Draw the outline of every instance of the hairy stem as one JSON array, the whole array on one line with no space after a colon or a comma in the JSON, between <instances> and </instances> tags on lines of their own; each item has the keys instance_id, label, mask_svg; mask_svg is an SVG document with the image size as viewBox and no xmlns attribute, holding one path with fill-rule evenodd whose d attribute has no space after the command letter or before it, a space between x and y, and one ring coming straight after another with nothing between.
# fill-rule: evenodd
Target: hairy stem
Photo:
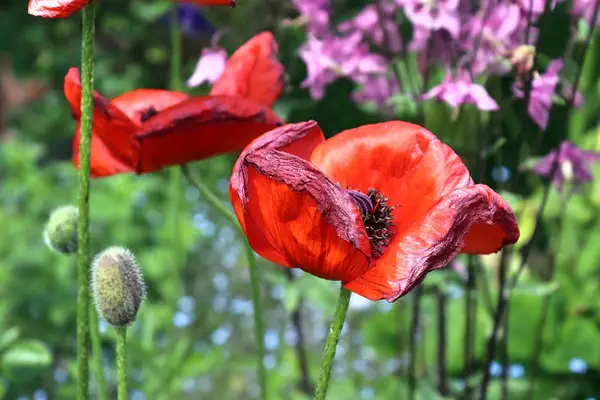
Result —
<instances>
[{"instance_id":1,"label":"hairy stem","mask_svg":"<svg viewBox=\"0 0 600 400\"><path fill-rule=\"evenodd\" d=\"M117 362L118 396L117 395L118 400L126 400L128 396L127 383L127 362L126 341L126 337L127 327L116 327L117 338L116 339L116 358Z\"/></svg>"},{"instance_id":2,"label":"hairy stem","mask_svg":"<svg viewBox=\"0 0 600 400\"><path fill-rule=\"evenodd\" d=\"M337 346L345 320L351 296L351 292L344 288L342 284L333 320L331 324L324 351L321 365L320 374L318 381L314 400L324 400L326 397L331 375L331 372Z\"/></svg>"},{"instance_id":3,"label":"hairy stem","mask_svg":"<svg viewBox=\"0 0 600 400\"><path fill-rule=\"evenodd\" d=\"M257 353L257 374L263 400L268 398L266 370L263 363L265 351L264 344L264 335L265 331L262 310L261 296L260 275L253 250L246 239L245 234L236 217L202 181L192 176L188 166L184 164L181 168L183 174L192 185L197 188L207 201L228 220L238 231L243 240L245 252L248 261L252 291L252 296L254 308L254 320L255 342Z\"/></svg>"},{"instance_id":4,"label":"hairy stem","mask_svg":"<svg viewBox=\"0 0 600 400\"><path fill-rule=\"evenodd\" d=\"M89 330L90 316L89 318L90 302L89 273L90 258L89 249L89 207L90 185L90 158L93 106L94 32L95 5L93 2L82 9L82 41L81 84L82 88L81 101L81 132L79 152L80 156L79 164L79 195L78 204L79 210L78 233L78 259L77 268L78 274L77 327L77 375L78 379L77 392L77 398L81 400L89 398L89 347L90 343Z\"/></svg>"},{"instance_id":5,"label":"hairy stem","mask_svg":"<svg viewBox=\"0 0 600 400\"><path fill-rule=\"evenodd\" d=\"M108 394L106 380L104 372L104 368L102 351L101 338L98 322L98 316L94 304L90 303L90 332L92 347L92 360L94 367L97 384L98 400L108 400Z\"/></svg>"}]
</instances>

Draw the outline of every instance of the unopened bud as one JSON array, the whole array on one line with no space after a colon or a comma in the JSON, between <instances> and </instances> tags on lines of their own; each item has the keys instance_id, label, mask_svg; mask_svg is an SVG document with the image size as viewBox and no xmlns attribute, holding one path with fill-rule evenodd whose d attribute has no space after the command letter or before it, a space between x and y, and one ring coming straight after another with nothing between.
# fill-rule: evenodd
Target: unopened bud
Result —
<instances>
[{"instance_id":1,"label":"unopened bud","mask_svg":"<svg viewBox=\"0 0 600 400\"><path fill-rule=\"evenodd\" d=\"M530 71L533 67L534 60L535 54L535 47L531 45L521 45L510 53L510 60L512 64L516 71L520 74L524 74Z\"/></svg>"},{"instance_id":2,"label":"unopened bud","mask_svg":"<svg viewBox=\"0 0 600 400\"><path fill-rule=\"evenodd\" d=\"M92 265L92 290L97 311L108 323L114 326L125 326L135 321L138 312L145 297L145 288L142 274L137 264L133 253L127 249L115 246L107 249L96 256Z\"/></svg>"},{"instance_id":3,"label":"unopened bud","mask_svg":"<svg viewBox=\"0 0 600 400\"><path fill-rule=\"evenodd\" d=\"M77 207L70 205L66 205L56 209L51 213L44 230L44 240L49 247L55 251L62 253L76 253L78 248L78 221L79 213Z\"/></svg>"}]
</instances>

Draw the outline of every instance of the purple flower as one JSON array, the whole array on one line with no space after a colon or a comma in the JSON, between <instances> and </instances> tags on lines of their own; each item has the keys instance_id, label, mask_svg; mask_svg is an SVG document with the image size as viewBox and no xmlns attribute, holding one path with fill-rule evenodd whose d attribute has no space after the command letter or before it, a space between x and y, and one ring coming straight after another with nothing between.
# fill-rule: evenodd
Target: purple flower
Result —
<instances>
[{"instance_id":1,"label":"purple flower","mask_svg":"<svg viewBox=\"0 0 600 400\"><path fill-rule=\"evenodd\" d=\"M498 106L494 99L489 95L483 86L472 82L467 73L463 72L459 72L456 80L448 70L444 80L441 84L434 87L421 97L424 99L429 99L434 98L445 102L454 108L460 107L463 104L472 104L484 111L494 111L498 110Z\"/></svg>"},{"instance_id":2,"label":"purple flower","mask_svg":"<svg viewBox=\"0 0 600 400\"><path fill-rule=\"evenodd\" d=\"M562 68L563 64L562 60L553 60L549 65L545 73L541 75L534 73L534 77L532 85L528 107L528 113L534 121L541 129L545 129L547 125L550 111L552 104L552 97L559 82L559 78L558 74ZM516 81L513 85L513 93L519 98L524 98L525 95L521 81Z\"/></svg>"},{"instance_id":3,"label":"purple flower","mask_svg":"<svg viewBox=\"0 0 600 400\"><path fill-rule=\"evenodd\" d=\"M558 148L550 152L533 166L531 169L535 174L549 178L558 191L562 191L563 182L568 181L577 184L591 182L593 178L590 168L590 164L600 161L600 153L581 149L574 144L568 141L563 141ZM558 165L553 165L558 162ZM550 175L554 172L553 176Z\"/></svg>"},{"instance_id":4,"label":"purple flower","mask_svg":"<svg viewBox=\"0 0 600 400\"><path fill-rule=\"evenodd\" d=\"M199 86L203 83L213 83L220 77L224 70L227 59L227 52L223 49L216 46L209 48L204 48L193 73L186 83L187 87L195 87Z\"/></svg>"},{"instance_id":5,"label":"purple flower","mask_svg":"<svg viewBox=\"0 0 600 400\"><path fill-rule=\"evenodd\" d=\"M380 46L389 45L391 51L398 52L401 50L401 39L397 23L393 19L393 14L396 8L395 4L387 3L382 6L383 16L383 21L380 20L378 11L376 5L368 5L358 14L353 18L338 25L338 30L343 33L351 33L357 31L368 37L376 44ZM382 29L382 24L386 32L389 43L384 43L384 33Z\"/></svg>"},{"instance_id":6,"label":"purple flower","mask_svg":"<svg viewBox=\"0 0 600 400\"><path fill-rule=\"evenodd\" d=\"M458 38L460 30L460 17L458 11L459 0L438 0L434 1L428 0L396 0L397 4L403 7L405 13L412 23L416 26L424 27L431 31L446 30L454 39Z\"/></svg>"},{"instance_id":7,"label":"purple flower","mask_svg":"<svg viewBox=\"0 0 600 400\"><path fill-rule=\"evenodd\" d=\"M504 74L510 71L511 66L506 57L510 51L517 47L522 41L522 36L526 25L520 8L513 4L499 3L491 12L483 11L469 19L467 38L462 43L463 48L470 56L478 42L477 53L473 55L475 59L471 60L473 73L478 75L484 72L499 74Z\"/></svg>"},{"instance_id":8,"label":"purple flower","mask_svg":"<svg viewBox=\"0 0 600 400\"><path fill-rule=\"evenodd\" d=\"M329 32L329 18L330 0L292 0L292 2L307 24L307 32L318 37L325 35Z\"/></svg>"},{"instance_id":9,"label":"purple flower","mask_svg":"<svg viewBox=\"0 0 600 400\"><path fill-rule=\"evenodd\" d=\"M361 35L359 32L343 37L330 36L324 39L320 40L315 37L310 37L300 50L300 55L307 67L307 78L301 83L302 87L309 88L313 99L319 99L323 97L325 87L341 76L346 76L356 81L365 75L374 74L380 74L387 71L387 65L383 57L369 52L368 45L361 42Z\"/></svg>"},{"instance_id":10,"label":"purple flower","mask_svg":"<svg viewBox=\"0 0 600 400\"><path fill-rule=\"evenodd\" d=\"M374 103L378 110L383 113L388 113L392 114L394 111L394 107L389 105L388 100L393 96L399 92L399 87L397 82L394 78L384 74L378 75L369 75L361 76L355 80L361 85L360 89L353 93L353 100L359 103Z\"/></svg>"},{"instance_id":11,"label":"purple flower","mask_svg":"<svg viewBox=\"0 0 600 400\"><path fill-rule=\"evenodd\" d=\"M177 12L177 16L181 31L187 36L191 38L194 38L204 33L208 35L213 35L215 31L214 27L209 22L202 11L202 9L194 5L185 3L176 3ZM171 23L171 19L170 15L164 15L161 19L163 23L169 24Z\"/></svg>"},{"instance_id":12,"label":"purple flower","mask_svg":"<svg viewBox=\"0 0 600 400\"><path fill-rule=\"evenodd\" d=\"M582 18L586 20L590 25L592 22L593 14L596 0L573 0L572 7L570 11L571 15L572 15L578 18Z\"/></svg>"}]
</instances>

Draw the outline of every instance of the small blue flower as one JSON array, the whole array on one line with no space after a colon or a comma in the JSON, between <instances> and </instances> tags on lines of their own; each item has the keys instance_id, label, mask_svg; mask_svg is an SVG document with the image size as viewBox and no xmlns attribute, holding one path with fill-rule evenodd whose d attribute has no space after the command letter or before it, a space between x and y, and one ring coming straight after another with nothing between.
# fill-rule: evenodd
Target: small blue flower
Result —
<instances>
[{"instance_id":1,"label":"small blue flower","mask_svg":"<svg viewBox=\"0 0 600 400\"><path fill-rule=\"evenodd\" d=\"M525 373L525 369L523 365L518 364L514 364L508 367L508 375L512 378L513 378L517 379L522 377Z\"/></svg>"},{"instance_id":2,"label":"small blue flower","mask_svg":"<svg viewBox=\"0 0 600 400\"><path fill-rule=\"evenodd\" d=\"M194 5L183 3L179 3L176 5L177 9L177 15L181 31L185 35L191 38L194 38L202 34L205 34L210 37L214 34L215 30L203 13L201 8ZM171 20L170 15L166 15L161 18L162 23L170 24Z\"/></svg>"},{"instance_id":3,"label":"small blue flower","mask_svg":"<svg viewBox=\"0 0 600 400\"><path fill-rule=\"evenodd\" d=\"M499 377L502 372L502 367L499 363L494 361L490 365L489 370L492 377Z\"/></svg>"}]
</instances>

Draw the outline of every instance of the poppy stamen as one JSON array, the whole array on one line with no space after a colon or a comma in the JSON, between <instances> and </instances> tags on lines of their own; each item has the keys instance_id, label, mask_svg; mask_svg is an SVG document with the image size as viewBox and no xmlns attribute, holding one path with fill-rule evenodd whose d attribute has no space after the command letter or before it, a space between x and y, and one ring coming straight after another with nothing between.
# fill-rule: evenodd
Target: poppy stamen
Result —
<instances>
[{"instance_id":1,"label":"poppy stamen","mask_svg":"<svg viewBox=\"0 0 600 400\"><path fill-rule=\"evenodd\" d=\"M158 114L158 111L152 106L151 106L146 109L139 112L140 116L140 120L142 123L145 122L154 116Z\"/></svg>"},{"instance_id":2,"label":"poppy stamen","mask_svg":"<svg viewBox=\"0 0 600 400\"><path fill-rule=\"evenodd\" d=\"M363 222L371 247L371 257L375 258L379 258L389 243L393 234L392 227L393 214L392 213L395 207L388 205L388 198L383 195L376 189L370 188L366 194L356 190L347 190L355 202L362 215Z\"/></svg>"}]
</instances>

